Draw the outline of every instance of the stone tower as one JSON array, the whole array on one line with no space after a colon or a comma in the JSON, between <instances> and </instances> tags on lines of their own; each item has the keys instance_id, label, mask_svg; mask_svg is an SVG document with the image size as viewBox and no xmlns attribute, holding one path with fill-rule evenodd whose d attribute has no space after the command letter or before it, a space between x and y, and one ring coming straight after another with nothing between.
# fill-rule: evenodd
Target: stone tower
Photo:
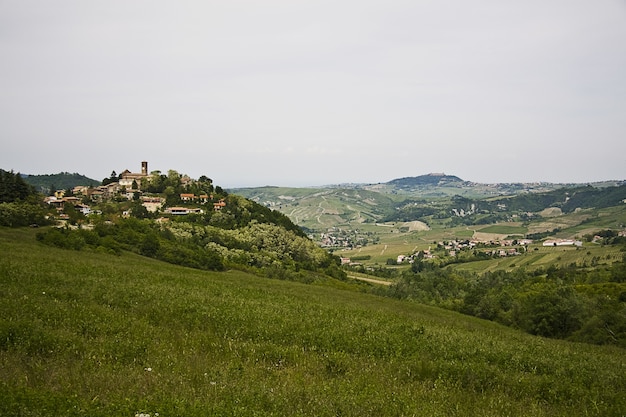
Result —
<instances>
[{"instance_id":1,"label":"stone tower","mask_svg":"<svg viewBox=\"0 0 626 417\"><path fill-rule=\"evenodd\" d=\"M141 166L142 166L141 171L142 175L148 175L148 162L146 161L142 161Z\"/></svg>"}]
</instances>

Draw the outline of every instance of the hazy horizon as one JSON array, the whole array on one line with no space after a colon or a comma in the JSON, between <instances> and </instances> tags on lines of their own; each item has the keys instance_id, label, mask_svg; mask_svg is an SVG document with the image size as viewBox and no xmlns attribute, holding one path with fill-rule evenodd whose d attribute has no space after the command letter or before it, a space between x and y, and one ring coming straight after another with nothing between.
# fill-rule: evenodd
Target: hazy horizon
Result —
<instances>
[{"instance_id":1,"label":"hazy horizon","mask_svg":"<svg viewBox=\"0 0 626 417\"><path fill-rule=\"evenodd\" d=\"M626 2L619 0L598 2L557 0L517 2L441 0L340 1L296 2L283 0L218 2L145 0L102 2L25 0L0 4L0 168L34 175L73 171L100 180L114 171L139 171L141 160L149 161L151 170L176 170L195 178L206 175L225 188L268 186L312 186L341 183L376 183L438 171L479 183L510 182L585 183L626 178Z\"/></svg>"},{"instance_id":2,"label":"hazy horizon","mask_svg":"<svg viewBox=\"0 0 626 417\"><path fill-rule=\"evenodd\" d=\"M384 180L360 182L351 182L339 181L326 183L312 184L289 185L277 184L241 185L229 186L214 182L214 184L226 189L260 188L265 187L303 188L312 188L328 186L355 185L370 185L383 184L397 179L406 178L406 177L398 177ZM416 177L430 175L436 175L443 174L447 176L455 176L464 181L469 182L483 184L527 183L542 183L565 184L585 184L602 182L621 181L626 181L626 178L611 178L595 181L584 181L580 182L574 181L552 182L548 181L515 181L511 182L505 181L492 181L488 182L478 181L468 178L461 177L452 173L436 172L412 175L408 177ZM101 178L94 178L79 172L60 171L55 173L48 173L38 174L19 172L20 174L28 176L49 175L61 174L65 173L82 175L99 183L103 179L109 177L106 175ZM160 170L156 169L166 175L168 170ZM186 174L185 171L174 170L181 174ZM119 175L124 170L115 172ZM194 179L198 179L198 177L190 176ZM140 170L130 170L134 172Z\"/></svg>"}]
</instances>

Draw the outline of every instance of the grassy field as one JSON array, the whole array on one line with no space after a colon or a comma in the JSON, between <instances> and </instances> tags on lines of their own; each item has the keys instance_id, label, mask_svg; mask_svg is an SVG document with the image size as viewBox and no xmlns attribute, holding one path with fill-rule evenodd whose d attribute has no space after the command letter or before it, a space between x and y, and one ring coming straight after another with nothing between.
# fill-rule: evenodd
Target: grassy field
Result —
<instances>
[{"instance_id":1,"label":"grassy field","mask_svg":"<svg viewBox=\"0 0 626 417\"><path fill-rule=\"evenodd\" d=\"M471 271L480 273L498 270L503 270L512 271L513 269L522 267L529 271L531 271L541 268L544 270L551 266L562 268L572 265L580 267L595 265L609 265L614 262L622 260L623 253L620 247L614 246L589 245L579 249L575 247L543 247L535 245L528 252L518 256L505 257L498 259L493 259L464 263L454 264L447 267L450 268Z\"/></svg>"},{"instance_id":2,"label":"grassy field","mask_svg":"<svg viewBox=\"0 0 626 417\"><path fill-rule=\"evenodd\" d=\"M545 232L549 230L560 229L553 237L568 239L580 239L584 236L605 229L621 230L626 224L626 210L622 207L614 207L598 210L585 210L553 218L537 218L527 225L511 222L482 226L465 226L449 227L436 223L430 224L431 230L405 232L401 228L402 223L394 223L392 227L369 226L379 238L379 243L354 250L337 250L336 254L347 257L367 255L371 257L365 264L385 264L387 259L394 259L399 255L408 255L417 250L421 250L436 246L435 242L457 239L466 239L477 238L482 240L503 239L510 237L520 237L527 233ZM558 248L557 251L568 253L545 258L543 263L555 262L560 266L576 263L581 264L590 258L612 256L616 259L621 259L621 255L612 253L613 249L596 245L586 245L580 250L591 251L592 256L584 256L583 252L569 253L577 248ZM508 267L511 263L520 266L520 259L505 259L496 263L488 261L463 265L463 269L481 271L497 269L499 265ZM531 250L537 249L539 253L537 257L525 257L521 264L543 266L536 258L543 257L545 249L541 247L541 241L531 246ZM558 253L552 248L548 248L549 253Z\"/></svg>"},{"instance_id":3,"label":"grassy field","mask_svg":"<svg viewBox=\"0 0 626 417\"><path fill-rule=\"evenodd\" d=\"M516 226L505 224L499 224L495 225L492 225L485 227L480 228L479 231L482 233L489 233L509 235L519 235L524 236L528 229L523 226Z\"/></svg>"},{"instance_id":4,"label":"grassy field","mask_svg":"<svg viewBox=\"0 0 626 417\"><path fill-rule=\"evenodd\" d=\"M182 268L126 253L121 256L89 252L73 252L38 245L32 229L0 230L0 416L134 416L142 414L153 416L414 416L623 416L626 412L626 354L625 350L537 338L491 323L439 309L336 288L265 279L235 271L215 273Z\"/></svg>"}]
</instances>

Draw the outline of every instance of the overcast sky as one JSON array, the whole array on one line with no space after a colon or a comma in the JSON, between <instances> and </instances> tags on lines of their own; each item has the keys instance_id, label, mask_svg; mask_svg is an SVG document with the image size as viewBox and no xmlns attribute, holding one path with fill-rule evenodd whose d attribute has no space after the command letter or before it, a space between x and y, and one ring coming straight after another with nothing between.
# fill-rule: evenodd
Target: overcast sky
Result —
<instances>
[{"instance_id":1,"label":"overcast sky","mask_svg":"<svg viewBox=\"0 0 626 417\"><path fill-rule=\"evenodd\" d=\"M151 170L176 170L196 178L205 174L223 187L274 185L301 186L351 182L375 183L437 171L478 182L583 182L626 178L626 0L473 0L331 0L302 1L294 0L163 1L159 0L0 0L0 168L31 174L77 172L98 180L127 168L136 173L145 159Z\"/></svg>"}]
</instances>

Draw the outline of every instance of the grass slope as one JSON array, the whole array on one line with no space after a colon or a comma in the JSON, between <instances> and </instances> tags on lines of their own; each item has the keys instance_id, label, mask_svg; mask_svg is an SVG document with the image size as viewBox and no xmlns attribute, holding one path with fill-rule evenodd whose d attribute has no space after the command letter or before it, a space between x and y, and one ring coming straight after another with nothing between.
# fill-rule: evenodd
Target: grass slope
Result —
<instances>
[{"instance_id":1,"label":"grass slope","mask_svg":"<svg viewBox=\"0 0 626 417\"><path fill-rule=\"evenodd\" d=\"M626 353L620 349L569 343L533 337L490 323L439 309L354 292L254 277L240 272L211 273L177 267L126 253L119 257L100 253L66 251L38 245L30 229L0 231L0 415L46 416L50 415L131 416L142 413L163 416L225 415L236 416L283 415L298 416L477 416L622 416L626 411Z\"/></svg>"}]
</instances>

